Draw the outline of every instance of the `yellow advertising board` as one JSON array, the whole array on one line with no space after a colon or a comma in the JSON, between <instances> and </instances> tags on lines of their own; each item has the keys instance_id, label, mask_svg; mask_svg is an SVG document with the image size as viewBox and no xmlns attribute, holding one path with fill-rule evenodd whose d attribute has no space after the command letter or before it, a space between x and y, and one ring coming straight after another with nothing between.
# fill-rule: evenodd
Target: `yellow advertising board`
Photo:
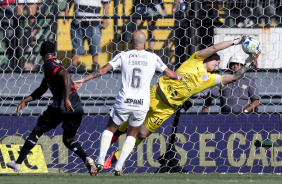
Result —
<instances>
[{"instance_id":1,"label":"yellow advertising board","mask_svg":"<svg viewBox=\"0 0 282 184\"><path fill-rule=\"evenodd\" d=\"M27 159L25 159L21 166L22 166L20 172L21 173L48 173L47 165L46 164L42 150L41 146L39 145L35 145L35 146L30 152L27 156ZM0 173L14 173L14 171L6 166L6 163L12 161L10 160L15 160L18 158L20 150L23 145L14 144L8 145L4 144L0 144L0 161L1 165L0 169Z\"/></svg>"}]
</instances>

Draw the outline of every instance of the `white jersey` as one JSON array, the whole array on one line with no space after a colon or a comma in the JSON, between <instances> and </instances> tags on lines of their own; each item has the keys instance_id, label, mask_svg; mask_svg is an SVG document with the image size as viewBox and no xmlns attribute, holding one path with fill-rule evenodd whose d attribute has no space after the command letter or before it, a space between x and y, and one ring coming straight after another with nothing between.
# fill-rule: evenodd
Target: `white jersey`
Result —
<instances>
[{"instance_id":1,"label":"white jersey","mask_svg":"<svg viewBox=\"0 0 282 184\"><path fill-rule=\"evenodd\" d=\"M151 80L156 70L162 72L168 67L162 62L159 56L153 53L148 52L144 50L139 51L135 50L131 50L126 52L122 52L114 57L108 64L111 64L114 70L119 67L120 67L122 75L122 84L114 106L116 106L120 108L136 110L143 110L148 111L150 103L150 88Z\"/></svg>"}]
</instances>

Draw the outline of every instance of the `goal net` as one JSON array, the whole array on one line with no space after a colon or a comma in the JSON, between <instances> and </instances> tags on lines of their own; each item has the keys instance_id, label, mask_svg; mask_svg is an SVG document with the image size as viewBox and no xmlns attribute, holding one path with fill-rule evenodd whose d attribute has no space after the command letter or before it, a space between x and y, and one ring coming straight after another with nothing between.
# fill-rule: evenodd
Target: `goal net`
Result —
<instances>
[{"instance_id":1,"label":"goal net","mask_svg":"<svg viewBox=\"0 0 282 184\"><path fill-rule=\"evenodd\" d=\"M24 142L36 125L38 118L52 102L51 92L47 91L41 98L26 105L20 116L16 115L16 106L39 86L44 76L42 69L43 61L39 54L40 45L48 39L56 44L58 58L72 75L73 81L83 78L96 68L95 61L101 68L119 52L131 49L130 37L133 31L140 29L146 34L148 41L146 49L159 55L167 66L174 71L195 52L219 42L230 40L242 35L251 34L258 38L262 46L262 54L246 75L254 79L260 104L251 112L223 112L220 99L222 93L213 98L209 107L209 113L203 113L202 110L209 96L209 89L189 98L193 106L187 111L181 108L179 117L174 115L164 122L161 127L147 138L134 150L125 163L124 172L128 173L153 172L168 168L168 172L211 173L282 173L282 154L281 146L274 146L275 143L281 144L282 121L281 117L282 107L282 77L281 73L282 29L280 19L282 12L281 2L277 0L213 0L207 1L195 0L122 0L102 1L100 14L94 18L107 18L109 25L103 29L101 23L97 28L101 30L100 53L94 57L89 45L86 35L81 43L73 43L79 32L72 27L75 21L84 18L90 18L86 11L98 11L86 6L83 10L85 14L76 15L75 2L68 5L67 0L39 0L34 3L22 3L16 0L11 2L3 0L1 4L0 15L1 26L0 39L0 142L0 173L9 173L14 172L6 167L6 163L17 158ZM83 85L79 92L84 108L84 116L75 139L79 141L89 156L96 160L99 154L100 138L109 118L109 111L113 105L121 84L121 71L115 71L90 81ZM22 165L22 173L40 173L87 172L80 158L66 148L62 141L63 129L59 126L43 135ZM227 66L230 57L239 56L245 59L246 55L240 46L234 46L219 52L221 62L215 73L223 74L230 71ZM107 158L122 145L126 135L122 135L109 149ZM247 85L236 84L242 95L248 96ZM255 146L255 140L271 142L267 147ZM157 83L161 74L156 73L151 84ZM168 147L177 152L171 158L167 151ZM66 17L65 13L66 7L70 7ZM104 11L104 6L108 6L108 11ZM101 172L113 172L111 169ZM172 132L175 137L172 142ZM90 23L89 28L95 27Z\"/></svg>"}]
</instances>

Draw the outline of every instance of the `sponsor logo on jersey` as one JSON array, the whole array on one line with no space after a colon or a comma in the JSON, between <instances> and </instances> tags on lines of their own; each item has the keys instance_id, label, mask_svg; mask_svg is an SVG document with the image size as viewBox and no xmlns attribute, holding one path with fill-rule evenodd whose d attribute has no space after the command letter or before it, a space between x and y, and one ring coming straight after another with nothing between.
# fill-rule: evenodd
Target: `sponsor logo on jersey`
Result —
<instances>
[{"instance_id":1,"label":"sponsor logo on jersey","mask_svg":"<svg viewBox=\"0 0 282 184\"><path fill-rule=\"evenodd\" d=\"M129 58L140 58L147 59L147 55L145 54L131 54L130 53Z\"/></svg>"},{"instance_id":2,"label":"sponsor logo on jersey","mask_svg":"<svg viewBox=\"0 0 282 184\"><path fill-rule=\"evenodd\" d=\"M127 98L124 103L132 104L139 105L143 105L143 99L135 99Z\"/></svg>"},{"instance_id":3,"label":"sponsor logo on jersey","mask_svg":"<svg viewBox=\"0 0 282 184\"><path fill-rule=\"evenodd\" d=\"M187 92L191 92L191 87L189 86L194 85L194 87L197 87L197 85L194 81L192 77L187 73L185 73L182 78L181 82L185 85L185 88L189 91Z\"/></svg>"},{"instance_id":4,"label":"sponsor logo on jersey","mask_svg":"<svg viewBox=\"0 0 282 184\"><path fill-rule=\"evenodd\" d=\"M201 75L201 79L204 81L207 81L208 77L209 79L209 74L207 73L203 73L205 74Z\"/></svg>"}]
</instances>

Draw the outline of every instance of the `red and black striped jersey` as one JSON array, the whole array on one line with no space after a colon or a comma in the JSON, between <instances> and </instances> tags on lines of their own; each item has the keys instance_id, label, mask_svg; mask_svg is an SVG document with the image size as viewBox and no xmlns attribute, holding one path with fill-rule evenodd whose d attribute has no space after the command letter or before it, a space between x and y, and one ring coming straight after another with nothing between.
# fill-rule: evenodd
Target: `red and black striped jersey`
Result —
<instances>
[{"instance_id":1,"label":"red and black striped jersey","mask_svg":"<svg viewBox=\"0 0 282 184\"><path fill-rule=\"evenodd\" d=\"M48 86L48 87L53 95L53 99L58 98L58 100L60 100L64 98L64 93L65 87L64 83L63 78L58 76L59 72L64 69L64 67L60 61L54 56L45 61L44 65L43 63L44 75L44 79ZM73 81L72 83L71 90L70 94L75 93L77 93L77 89L76 91Z\"/></svg>"}]
</instances>

